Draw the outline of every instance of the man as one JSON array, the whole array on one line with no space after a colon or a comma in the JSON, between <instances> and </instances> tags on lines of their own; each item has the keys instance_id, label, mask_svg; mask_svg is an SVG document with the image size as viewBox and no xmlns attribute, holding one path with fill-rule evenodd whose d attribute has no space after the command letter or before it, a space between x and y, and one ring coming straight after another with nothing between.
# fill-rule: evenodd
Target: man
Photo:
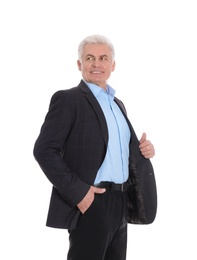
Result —
<instances>
[{"instance_id":1,"label":"man","mask_svg":"<svg viewBox=\"0 0 197 260\"><path fill-rule=\"evenodd\" d=\"M123 103L114 96L115 92L107 83L111 73L115 70L114 50L112 43L105 37L100 35L87 36L80 44L78 51L79 58L77 64L83 78L77 87L56 92L52 97L49 109L34 148L34 155L40 166L53 186L47 221L47 226L68 229L70 244L67 260L125 260L127 244L127 223L148 224L154 221L156 213L157 202L155 178L152 165L149 159L155 155L154 147L151 142L146 139L146 135L144 132L139 142L127 116Z\"/></svg>"}]
</instances>

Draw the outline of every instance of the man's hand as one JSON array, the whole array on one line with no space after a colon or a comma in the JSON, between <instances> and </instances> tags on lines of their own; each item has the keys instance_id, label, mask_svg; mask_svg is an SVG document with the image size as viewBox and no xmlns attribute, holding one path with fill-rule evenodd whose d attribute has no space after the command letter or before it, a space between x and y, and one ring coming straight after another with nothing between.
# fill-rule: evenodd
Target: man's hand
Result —
<instances>
[{"instance_id":1,"label":"man's hand","mask_svg":"<svg viewBox=\"0 0 197 260\"><path fill-rule=\"evenodd\" d=\"M143 133L141 139L140 138L140 143L139 147L141 152L144 157L148 159L153 157L155 154L155 150L153 145L150 141L146 139L146 133Z\"/></svg>"},{"instance_id":2,"label":"man's hand","mask_svg":"<svg viewBox=\"0 0 197 260\"><path fill-rule=\"evenodd\" d=\"M104 193L107 190L103 188L99 188L92 186L91 186L88 192L84 198L83 198L81 202L77 204L77 206L83 215L89 207L90 207L94 200L95 193L100 194Z\"/></svg>"}]
</instances>

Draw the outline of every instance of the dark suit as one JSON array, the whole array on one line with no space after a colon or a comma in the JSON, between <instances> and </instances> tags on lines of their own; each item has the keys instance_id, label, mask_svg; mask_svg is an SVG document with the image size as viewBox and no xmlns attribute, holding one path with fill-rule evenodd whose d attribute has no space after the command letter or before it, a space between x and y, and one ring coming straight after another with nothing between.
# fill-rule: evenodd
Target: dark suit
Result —
<instances>
[{"instance_id":1,"label":"dark suit","mask_svg":"<svg viewBox=\"0 0 197 260\"><path fill-rule=\"evenodd\" d=\"M40 166L53 185L53 188L47 221L47 226L62 228L72 229L76 228L80 212L76 206L81 201L88 191L90 187L94 182L97 172L101 165L105 157L108 140L108 133L106 121L104 115L100 106L96 99L85 83L82 80L77 87L70 89L56 92L52 97L49 109L34 148L34 155ZM129 199L128 206L128 223L148 224L153 222L155 218L157 205L157 200L155 179L153 169L150 160L144 158L139 151L139 142L127 117L125 109L121 101L115 98L127 121L131 131L130 153L129 176L130 186L128 190L128 195Z\"/></svg>"}]
</instances>

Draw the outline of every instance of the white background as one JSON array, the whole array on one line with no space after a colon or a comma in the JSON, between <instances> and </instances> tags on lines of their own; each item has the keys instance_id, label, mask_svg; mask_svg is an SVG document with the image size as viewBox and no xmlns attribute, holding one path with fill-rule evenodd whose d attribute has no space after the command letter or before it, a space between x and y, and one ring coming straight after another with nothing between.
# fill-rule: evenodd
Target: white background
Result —
<instances>
[{"instance_id":1,"label":"white background","mask_svg":"<svg viewBox=\"0 0 197 260\"><path fill-rule=\"evenodd\" d=\"M116 94L125 104L130 119L139 138L144 130L148 137L155 145L156 155L152 160L155 169L158 191L158 214L154 223L146 226L129 225L128 250L127 259L140 260L169 260L180 259L196 260L197 222L196 145L197 126L196 122L197 54L197 9L195 0L133 0L102 0L98 1L80 0L65 1L37 0L32 1L24 0L2 0L0 4L0 114L1 130L0 139L1 184L0 193L0 231L1 241L0 258L4 260L19 259L23 260L48 259L65 259L68 248L68 238L67 231L45 227L51 188L50 184L33 158L32 149L48 108L50 97L55 91L76 86L82 77L76 66L78 43L86 36L92 34L103 34L110 38L115 46L117 67L108 83L116 90Z\"/></svg>"}]
</instances>

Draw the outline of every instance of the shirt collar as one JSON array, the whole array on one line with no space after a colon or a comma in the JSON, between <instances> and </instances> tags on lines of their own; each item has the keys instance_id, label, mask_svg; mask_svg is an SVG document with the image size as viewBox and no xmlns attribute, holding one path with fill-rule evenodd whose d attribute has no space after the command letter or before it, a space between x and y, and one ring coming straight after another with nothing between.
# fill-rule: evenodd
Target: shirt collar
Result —
<instances>
[{"instance_id":1,"label":"shirt collar","mask_svg":"<svg viewBox=\"0 0 197 260\"><path fill-rule=\"evenodd\" d=\"M106 93L113 98L114 98L115 94L115 91L111 86L107 85L106 88L106 92L104 89L93 83L90 83L86 81L83 78L83 80L92 92L96 98L101 92L105 92Z\"/></svg>"}]
</instances>

